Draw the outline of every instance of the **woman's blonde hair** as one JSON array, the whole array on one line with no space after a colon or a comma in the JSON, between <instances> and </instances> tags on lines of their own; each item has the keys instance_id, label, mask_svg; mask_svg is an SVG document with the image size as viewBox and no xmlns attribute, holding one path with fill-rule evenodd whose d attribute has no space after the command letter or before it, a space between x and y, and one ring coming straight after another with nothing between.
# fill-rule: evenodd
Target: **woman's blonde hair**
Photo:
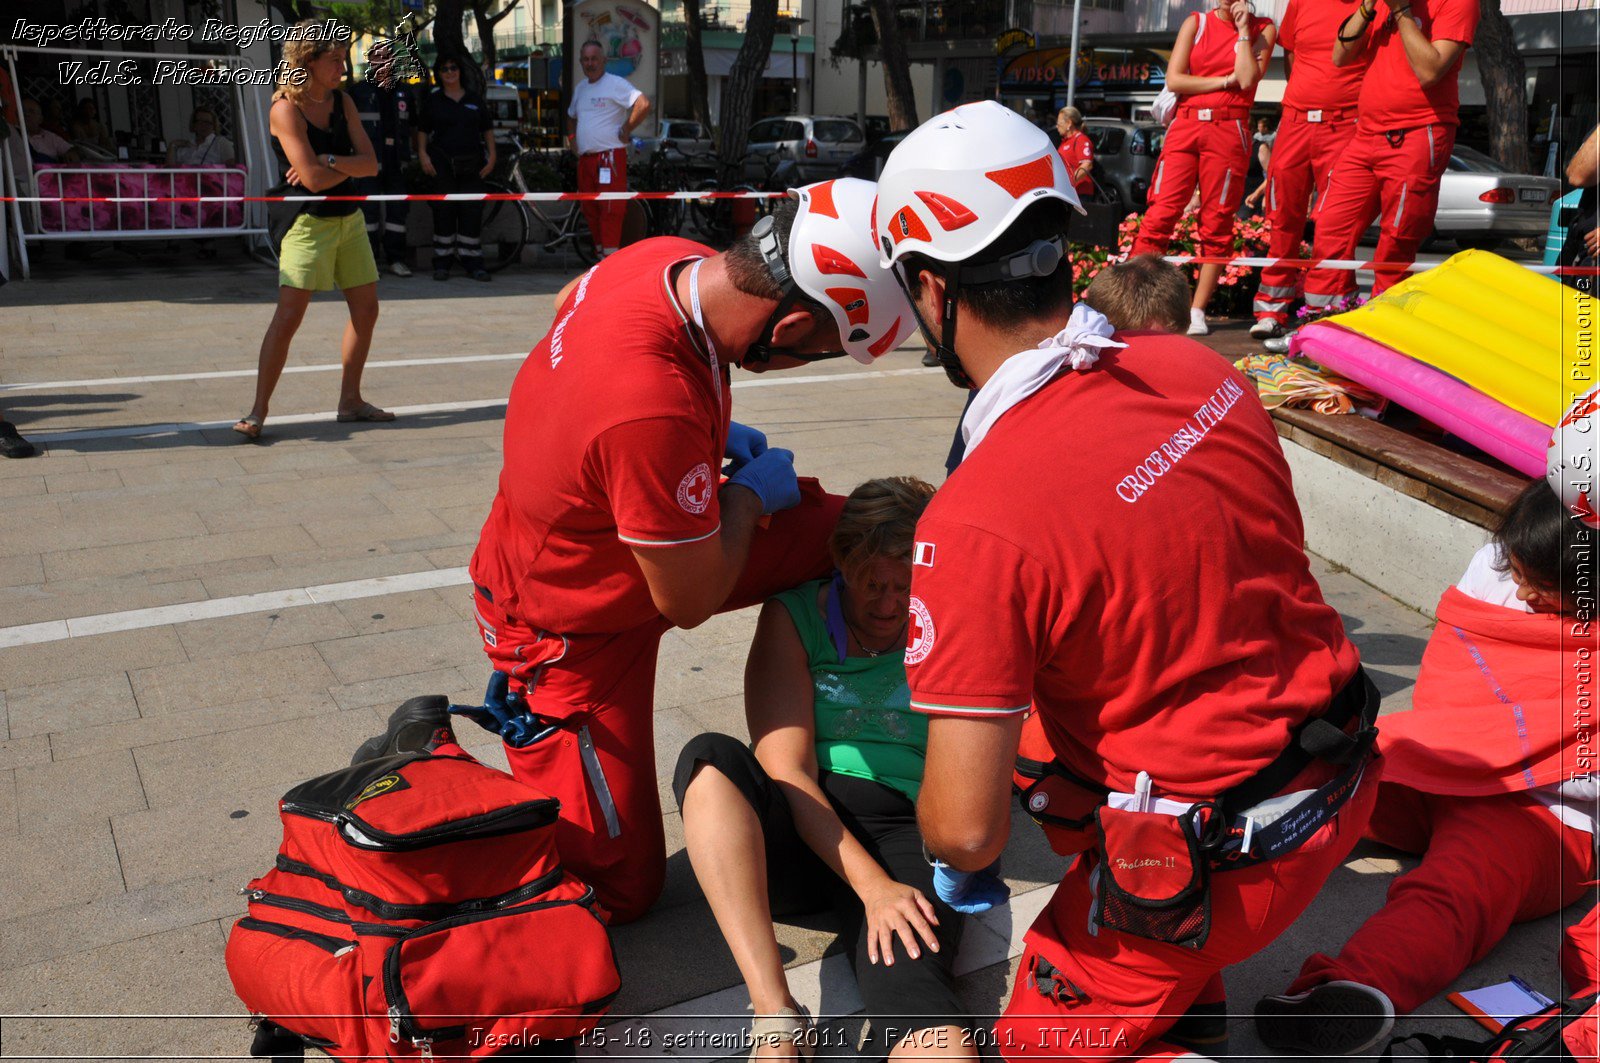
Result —
<instances>
[{"instance_id":1,"label":"woman's blonde hair","mask_svg":"<svg viewBox=\"0 0 1600 1063\"><path fill-rule=\"evenodd\" d=\"M934 486L914 477L885 477L861 483L848 497L828 543L835 564L848 580L873 559L911 560L917 522L935 492Z\"/></svg>"},{"instance_id":2,"label":"woman's blonde hair","mask_svg":"<svg viewBox=\"0 0 1600 1063\"><path fill-rule=\"evenodd\" d=\"M333 36L320 31L325 24L318 20L307 20L296 24L295 30L283 44L282 65L278 79L278 85L272 95L272 102L285 97L299 107L310 82L309 66L319 58L329 52L345 50L346 42L336 39L321 39Z\"/></svg>"}]
</instances>

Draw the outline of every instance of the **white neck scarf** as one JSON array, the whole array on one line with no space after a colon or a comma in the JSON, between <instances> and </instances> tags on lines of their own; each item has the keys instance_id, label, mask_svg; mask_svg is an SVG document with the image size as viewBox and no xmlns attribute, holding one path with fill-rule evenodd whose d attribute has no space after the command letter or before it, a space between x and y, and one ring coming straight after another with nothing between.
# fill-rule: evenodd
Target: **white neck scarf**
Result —
<instances>
[{"instance_id":1,"label":"white neck scarf","mask_svg":"<svg viewBox=\"0 0 1600 1063\"><path fill-rule=\"evenodd\" d=\"M1064 329L1039 343L1037 348L1020 352L1008 358L978 392L962 420L961 427L969 456L997 420L1010 409L1043 387L1066 368L1076 371L1086 370L1098 362L1102 349L1126 347L1124 343L1110 339L1115 331L1106 317L1083 302L1077 302Z\"/></svg>"}]
</instances>

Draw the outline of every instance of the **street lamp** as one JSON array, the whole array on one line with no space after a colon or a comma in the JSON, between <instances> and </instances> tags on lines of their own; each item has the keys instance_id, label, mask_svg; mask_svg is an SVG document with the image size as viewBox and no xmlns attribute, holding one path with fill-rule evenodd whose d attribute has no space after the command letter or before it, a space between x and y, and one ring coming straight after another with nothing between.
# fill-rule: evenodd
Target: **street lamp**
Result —
<instances>
[{"instance_id":1,"label":"street lamp","mask_svg":"<svg viewBox=\"0 0 1600 1063\"><path fill-rule=\"evenodd\" d=\"M795 16L790 16L788 23L788 31L791 42L791 84L793 104L791 113L799 114L798 73L798 64L797 60L798 44L801 34L801 26L809 20Z\"/></svg>"}]
</instances>

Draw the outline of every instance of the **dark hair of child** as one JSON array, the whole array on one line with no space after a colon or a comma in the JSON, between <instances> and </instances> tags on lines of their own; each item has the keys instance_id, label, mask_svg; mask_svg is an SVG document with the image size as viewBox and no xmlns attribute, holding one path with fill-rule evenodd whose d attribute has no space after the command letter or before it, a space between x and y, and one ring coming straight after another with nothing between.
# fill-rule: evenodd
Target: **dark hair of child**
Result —
<instances>
[{"instance_id":1,"label":"dark hair of child","mask_svg":"<svg viewBox=\"0 0 1600 1063\"><path fill-rule=\"evenodd\" d=\"M1561 613L1585 619L1594 618L1596 595L1596 533L1571 514L1542 478L1529 483L1501 517L1492 538L1500 548L1505 572L1514 561L1526 582L1553 601L1562 601Z\"/></svg>"}]
</instances>

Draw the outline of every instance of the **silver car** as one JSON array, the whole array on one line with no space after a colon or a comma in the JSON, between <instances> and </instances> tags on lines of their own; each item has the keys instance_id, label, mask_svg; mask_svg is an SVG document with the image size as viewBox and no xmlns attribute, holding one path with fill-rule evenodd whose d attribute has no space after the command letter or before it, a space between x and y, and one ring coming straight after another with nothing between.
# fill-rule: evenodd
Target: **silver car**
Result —
<instances>
[{"instance_id":1,"label":"silver car","mask_svg":"<svg viewBox=\"0 0 1600 1063\"><path fill-rule=\"evenodd\" d=\"M791 115L764 119L754 124L749 131L747 151L753 156L745 164L745 178L759 182L766 178L770 160L774 158L791 160L798 165L801 182L814 182L834 176L842 163L864 149L865 137L855 120L833 116Z\"/></svg>"},{"instance_id":2,"label":"silver car","mask_svg":"<svg viewBox=\"0 0 1600 1063\"><path fill-rule=\"evenodd\" d=\"M1561 184L1556 178L1510 173L1488 155L1460 145L1454 147L1448 167L1441 180L1439 201L1434 221L1435 239L1451 239L1460 247L1493 249L1509 238L1540 236L1548 229L1551 202L1561 195Z\"/></svg>"},{"instance_id":3,"label":"silver car","mask_svg":"<svg viewBox=\"0 0 1600 1063\"><path fill-rule=\"evenodd\" d=\"M629 167L644 166L657 151L663 151L676 161L691 169L710 168L714 165L713 146L711 139L699 122L681 119L662 119L656 137L633 139L629 154Z\"/></svg>"},{"instance_id":4,"label":"silver car","mask_svg":"<svg viewBox=\"0 0 1600 1063\"><path fill-rule=\"evenodd\" d=\"M1109 200L1119 205L1125 211L1142 211L1146 208L1150 184L1166 132L1165 126L1152 122L1138 122L1093 117L1085 119L1084 130L1095 150L1095 165L1091 173L1097 184L1105 189Z\"/></svg>"}]
</instances>

